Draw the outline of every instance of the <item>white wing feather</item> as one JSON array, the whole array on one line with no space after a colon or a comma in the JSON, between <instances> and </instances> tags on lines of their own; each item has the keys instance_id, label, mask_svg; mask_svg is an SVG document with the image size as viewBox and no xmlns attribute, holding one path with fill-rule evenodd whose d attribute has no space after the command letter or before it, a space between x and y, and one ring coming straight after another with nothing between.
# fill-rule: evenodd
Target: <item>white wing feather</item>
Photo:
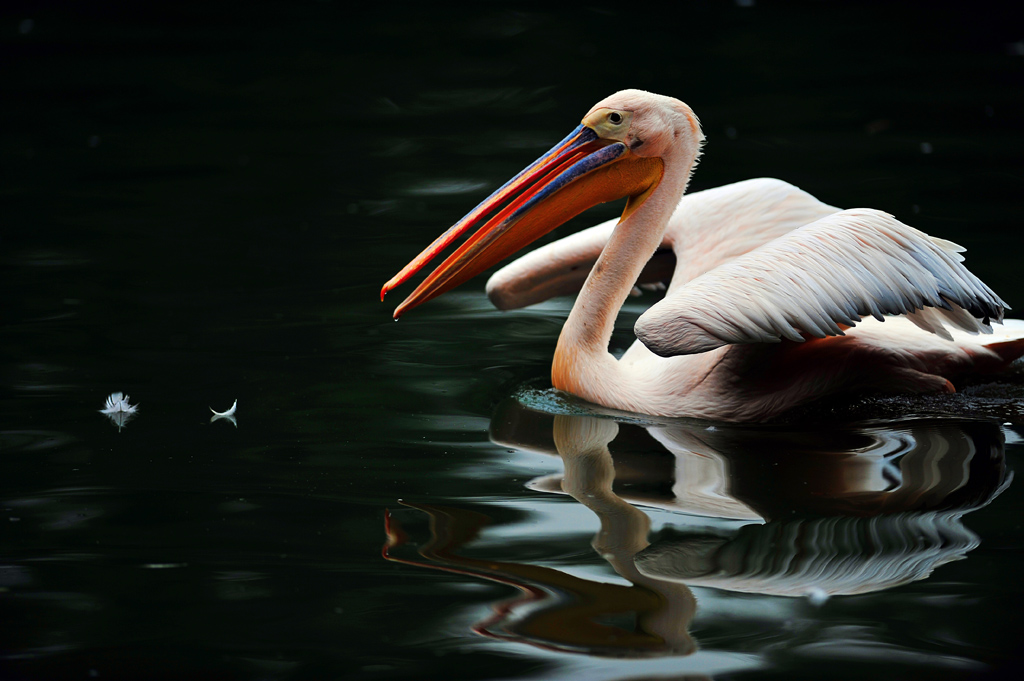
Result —
<instances>
[{"instance_id":1,"label":"white wing feather","mask_svg":"<svg viewBox=\"0 0 1024 681\"><path fill-rule=\"evenodd\" d=\"M864 316L904 315L921 328L949 339L945 324L974 333L991 333L990 320L1001 321L1006 304L988 287L962 265L962 247L905 225L886 213L866 208L837 212L791 232L690 281L643 314L634 326L638 339L659 356L701 353L727 344L777 342L784 338L801 343L806 337L844 335L840 325L853 326Z\"/></svg>"}]
</instances>

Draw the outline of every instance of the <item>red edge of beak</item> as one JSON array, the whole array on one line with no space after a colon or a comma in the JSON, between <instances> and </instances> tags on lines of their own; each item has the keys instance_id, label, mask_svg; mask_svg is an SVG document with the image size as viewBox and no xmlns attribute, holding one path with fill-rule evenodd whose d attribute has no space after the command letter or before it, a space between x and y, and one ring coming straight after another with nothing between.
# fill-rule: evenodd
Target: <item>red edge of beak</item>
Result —
<instances>
[{"instance_id":1,"label":"red edge of beak","mask_svg":"<svg viewBox=\"0 0 1024 681\"><path fill-rule=\"evenodd\" d=\"M461 220L439 237L395 276L384 285L381 292L382 299L387 292L407 280L456 239L480 224L478 229L421 283L396 309L393 316L396 320L406 311L455 287L520 249L592 205L626 195L599 181L596 192L574 192L563 202L546 201L563 188L595 170L622 158L628 152L624 144L600 139L592 129L581 125L557 145L482 202ZM541 203L545 207L535 211Z\"/></svg>"},{"instance_id":2,"label":"red edge of beak","mask_svg":"<svg viewBox=\"0 0 1024 681\"><path fill-rule=\"evenodd\" d=\"M483 217L503 201L520 189L544 174L550 169L552 159L561 158L577 144L585 128L581 125L557 145L543 155L489 196L465 216L436 239L381 288L381 302L388 292L405 282L457 239L478 224Z\"/></svg>"}]
</instances>

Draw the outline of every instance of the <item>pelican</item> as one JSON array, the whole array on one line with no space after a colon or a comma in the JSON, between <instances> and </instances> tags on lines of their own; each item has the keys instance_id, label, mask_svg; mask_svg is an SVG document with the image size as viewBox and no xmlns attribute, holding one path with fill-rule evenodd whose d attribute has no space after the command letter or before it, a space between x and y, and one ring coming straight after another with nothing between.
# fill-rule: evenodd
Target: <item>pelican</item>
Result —
<instances>
[{"instance_id":1,"label":"pelican","mask_svg":"<svg viewBox=\"0 0 1024 681\"><path fill-rule=\"evenodd\" d=\"M491 195L438 238L381 289L381 297L405 281L459 237L479 227L396 308L394 318L459 285L596 204L626 198L622 217L542 247L497 271L486 284L489 297L500 310L525 306L562 293L579 293L558 340L551 373L554 387L607 407L651 415L693 417L729 421L765 421L801 404L830 395L866 391L907 392L954 392L952 378L1001 370L1024 353L1024 320L1002 320L1007 304L962 264L962 247L911 228L884 212L868 209L839 210L778 179L754 179L684 196L705 140L697 116L679 99L627 89L598 102L568 136ZM638 340L618 359L608 351L616 316L636 285L669 280L666 296L640 316L634 328Z\"/></svg>"}]
</instances>

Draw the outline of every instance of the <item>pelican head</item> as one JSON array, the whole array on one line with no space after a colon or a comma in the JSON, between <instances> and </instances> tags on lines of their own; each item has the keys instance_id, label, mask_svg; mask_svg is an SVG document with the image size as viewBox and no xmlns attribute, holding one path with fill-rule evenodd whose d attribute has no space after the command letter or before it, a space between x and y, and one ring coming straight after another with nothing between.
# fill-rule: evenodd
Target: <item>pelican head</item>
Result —
<instances>
[{"instance_id":1,"label":"pelican head","mask_svg":"<svg viewBox=\"0 0 1024 681\"><path fill-rule=\"evenodd\" d=\"M396 308L394 317L461 284L584 211L600 203L627 198L623 220L634 212L656 191L668 167L684 164L688 173L698 155L703 138L697 118L688 106L676 99L638 90L623 90L595 104L575 130L477 206L417 256L382 288L381 297L412 276L456 239L475 227L479 227Z\"/></svg>"},{"instance_id":2,"label":"pelican head","mask_svg":"<svg viewBox=\"0 0 1024 681\"><path fill-rule=\"evenodd\" d=\"M644 158L662 158L666 163L677 156L692 160L697 157L704 139L697 117L686 104L677 99L639 90L632 89L618 92L595 104L582 121L582 125L593 129L601 138L620 142L627 146L633 155Z\"/></svg>"}]
</instances>

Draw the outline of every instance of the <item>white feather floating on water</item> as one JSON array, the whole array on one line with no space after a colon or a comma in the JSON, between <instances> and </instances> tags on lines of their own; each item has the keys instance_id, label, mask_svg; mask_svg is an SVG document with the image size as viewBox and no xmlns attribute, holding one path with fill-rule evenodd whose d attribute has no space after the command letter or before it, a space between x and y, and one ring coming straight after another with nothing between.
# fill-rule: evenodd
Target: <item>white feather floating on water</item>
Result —
<instances>
[{"instance_id":1,"label":"white feather floating on water","mask_svg":"<svg viewBox=\"0 0 1024 681\"><path fill-rule=\"evenodd\" d=\"M229 409L223 412L218 412L211 407L210 409L213 414L218 417L226 418L234 415L236 411L237 405L237 400L235 400L232 405Z\"/></svg>"},{"instance_id":2,"label":"white feather floating on water","mask_svg":"<svg viewBox=\"0 0 1024 681\"><path fill-rule=\"evenodd\" d=\"M229 420L237 429L237 422L235 416L237 405L237 398L228 410L222 412L218 412L211 407L209 408L213 414L210 420L211 423L218 420L223 419Z\"/></svg>"},{"instance_id":3,"label":"white feather floating on water","mask_svg":"<svg viewBox=\"0 0 1024 681\"><path fill-rule=\"evenodd\" d=\"M122 413L135 414L139 406L129 404L130 397L119 392L114 392L106 398L105 408L99 411L100 413L109 414Z\"/></svg>"},{"instance_id":4,"label":"white feather floating on water","mask_svg":"<svg viewBox=\"0 0 1024 681\"><path fill-rule=\"evenodd\" d=\"M138 405L131 405L129 402L130 397L120 392L111 393L106 399L105 408L99 411L107 416L117 426L119 430L126 425L128 421L136 415L138 409Z\"/></svg>"}]
</instances>

